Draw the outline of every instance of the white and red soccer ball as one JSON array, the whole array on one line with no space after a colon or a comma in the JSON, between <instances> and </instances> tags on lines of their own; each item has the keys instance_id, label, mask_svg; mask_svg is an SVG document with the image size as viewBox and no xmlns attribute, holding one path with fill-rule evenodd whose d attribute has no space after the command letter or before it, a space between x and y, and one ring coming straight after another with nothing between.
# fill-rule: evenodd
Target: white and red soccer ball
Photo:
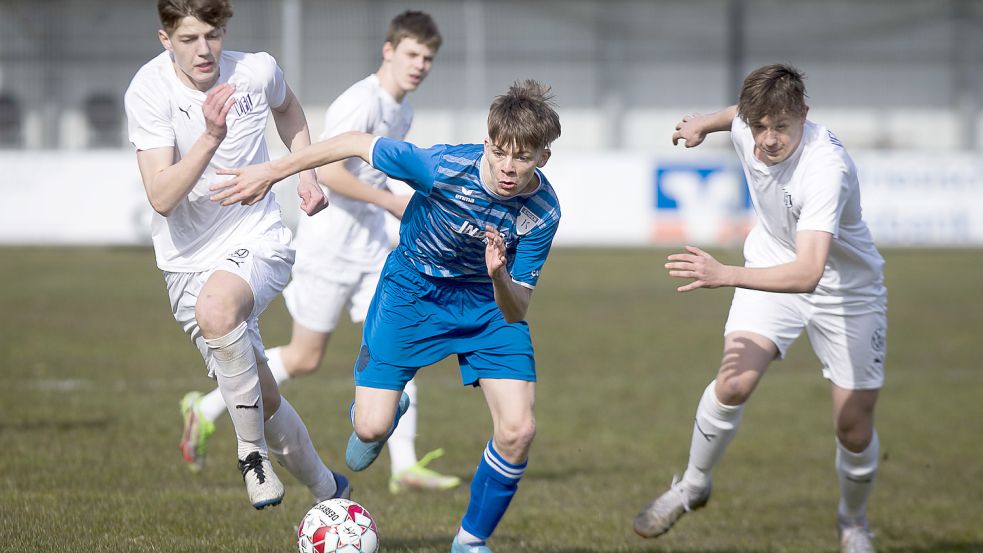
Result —
<instances>
[{"instance_id":1,"label":"white and red soccer ball","mask_svg":"<svg viewBox=\"0 0 983 553\"><path fill-rule=\"evenodd\" d=\"M358 503L347 499L331 499L319 503L310 509L304 517L298 529L298 553L374 553L378 551L379 539L376 525L370 513Z\"/></svg>"}]
</instances>

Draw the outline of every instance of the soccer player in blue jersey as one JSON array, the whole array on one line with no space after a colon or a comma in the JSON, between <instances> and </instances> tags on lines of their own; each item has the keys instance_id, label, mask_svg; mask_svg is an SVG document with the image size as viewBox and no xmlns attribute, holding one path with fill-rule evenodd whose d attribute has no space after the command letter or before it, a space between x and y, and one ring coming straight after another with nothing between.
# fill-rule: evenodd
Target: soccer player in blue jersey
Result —
<instances>
[{"instance_id":1,"label":"soccer player in blue jersey","mask_svg":"<svg viewBox=\"0 0 983 553\"><path fill-rule=\"evenodd\" d=\"M534 433L535 363L526 312L559 223L560 211L556 194L540 170L550 158L550 145L561 133L549 88L535 81L523 81L494 99L488 115L488 135L483 144L441 145L423 149L406 142L360 133L345 133L274 161L224 172L235 177L213 188L216 200L231 203L256 184L276 182L300 171L355 156L394 178L405 181L415 190L401 222L399 246L389 255L364 325L362 345L355 367L355 400L351 414L355 430L349 442L346 460L352 470L363 470L373 462L408 404L403 388L419 369L456 353L464 385L481 386L493 420L493 432L472 479L470 503L452 545L451 552L490 553L486 543L504 514L525 471Z\"/></svg>"}]
</instances>

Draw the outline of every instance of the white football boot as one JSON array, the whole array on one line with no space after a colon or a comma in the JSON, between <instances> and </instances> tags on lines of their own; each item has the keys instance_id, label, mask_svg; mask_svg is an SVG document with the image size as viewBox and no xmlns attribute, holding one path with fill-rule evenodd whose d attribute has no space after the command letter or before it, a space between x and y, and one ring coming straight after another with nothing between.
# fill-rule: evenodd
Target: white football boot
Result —
<instances>
[{"instance_id":1,"label":"white football boot","mask_svg":"<svg viewBox=\"0 0 983 553\"><path fill-rule=\"evenodd\" d=\"M863 520L861 524L847 525L840 519L838 522L838 531L840 538L840 547L841 553L875 553L873 542L873 535L870 531L866 520Z\"/></svg>"},{"instance_id":2,"label":"white football boot","mask_svg":"<svg viewBox=\"0 0 983 553\"><path fill-rule=\"evenodd\" d=\"M646 507L637 515L634 521L634 531L643 538L654 538L667 532L683 514L700 508L706 505L710 496L710 486L698 492L691 492L680 480L675 475L670 488Z\"/></svg>"},{"instance_id":3,"label":"white football boot","mask_svg":"<svg viewBox=\"0 0 983 553\"><path fill-rule=\"evenodd\" d=\"M250 501L256 509L262 509L268 506L278 505L284 497L284 487L276 475L269 460L258 451L254 451L238 462L239 469L242 473Z\"/></svg>"}]
</instances>

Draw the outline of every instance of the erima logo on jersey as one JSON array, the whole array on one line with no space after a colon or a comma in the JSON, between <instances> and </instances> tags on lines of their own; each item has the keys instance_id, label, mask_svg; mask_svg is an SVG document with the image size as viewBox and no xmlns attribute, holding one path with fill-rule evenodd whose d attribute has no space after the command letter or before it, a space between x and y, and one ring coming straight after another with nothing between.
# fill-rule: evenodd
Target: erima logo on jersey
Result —
<instances>
[{"instance_id":1,"label":"erima logo on jersey","mask_svg":"<svg viewBox=\"0 0 983 553\"><path fill-rule=\"evenodd\" d=\"M470 197L467 197L463 195L459 194L455 194L454 198L471 204L475 203L475 199Z\"/></svg>"}]
</instances>

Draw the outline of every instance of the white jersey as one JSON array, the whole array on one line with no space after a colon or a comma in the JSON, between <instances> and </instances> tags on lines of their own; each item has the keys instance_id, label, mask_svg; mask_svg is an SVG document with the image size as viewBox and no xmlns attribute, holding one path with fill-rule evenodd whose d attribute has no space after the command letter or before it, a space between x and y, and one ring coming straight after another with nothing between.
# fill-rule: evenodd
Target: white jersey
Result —
<instances>
[{"instance_id":1,"label":"white jersey","mask_svg":"<svg viewBox=\"0 0 983 553\"><path fill-rule=\"evenodd\" d=\"M287 88L280 68L269 54L225 51L219 61L219 78L215 85L227 82L235 86L234 104L227 117L227 134L198 181L190 192L167 217L153 213L152 235L158 266L163 270L173 272L197 272L210 269L237 243L282 225L278 206L272 193L253 206L237 205L224 207L208 198L214 194L209 187L230 177L215 174L219 168L236 168L268 161L269 157L264 135L270 109L284 104ZM186 154L205 131L205 123L202 108L207 93L190 88L178 80L170 53L165 51L145 64L136 74L125 94L129 139L137 150L174 147L176 161Z\"/></svg>"},{"instance_id":2,"label":"white jersey","mask_svg":"<svg viewBox=\"0 0 983 553\"><path fill-rule=\"evenodd\" d=\"M744 254L747 267L768 267L791 262L796 258L795 241L797 232L807 230L824 231L833 235L824 273L813 295L818 302L839 302L845 297L879 296L884 294L883 279L883 260L875 246L868 228L862 219L859 183L854 163L837 138L827 128L806 120L801 141L796 151L785 161L769 167L754 157L754 139L749 128L738 116L732 122L731 137L741 161L747 180L757 220L745 243Z\"/></svg>"},{"instance_id":3,"label":"white jersey","mask_svg":"<svg viewBox=\"0 0 983 553\"><path fill-rule=\"evenodd\" d=\"M329 192L330 206L317 215L300 219L294 244L297 250L297 266L317 270L332 270L340 265L357 270L372 271L380 269L391 247L390 239L386 229L385 211L381 207ZM321 140L349 131L359 131L401 140L406 136L412 121L412 109L406 102L398 103L381 85L377 76L372 74L351 86L332 103L326 112L324 129ZM387 176L356 156L343 162L345 168L363 183L381 189L386 187Z\"/></svg>"}]
</instances>

